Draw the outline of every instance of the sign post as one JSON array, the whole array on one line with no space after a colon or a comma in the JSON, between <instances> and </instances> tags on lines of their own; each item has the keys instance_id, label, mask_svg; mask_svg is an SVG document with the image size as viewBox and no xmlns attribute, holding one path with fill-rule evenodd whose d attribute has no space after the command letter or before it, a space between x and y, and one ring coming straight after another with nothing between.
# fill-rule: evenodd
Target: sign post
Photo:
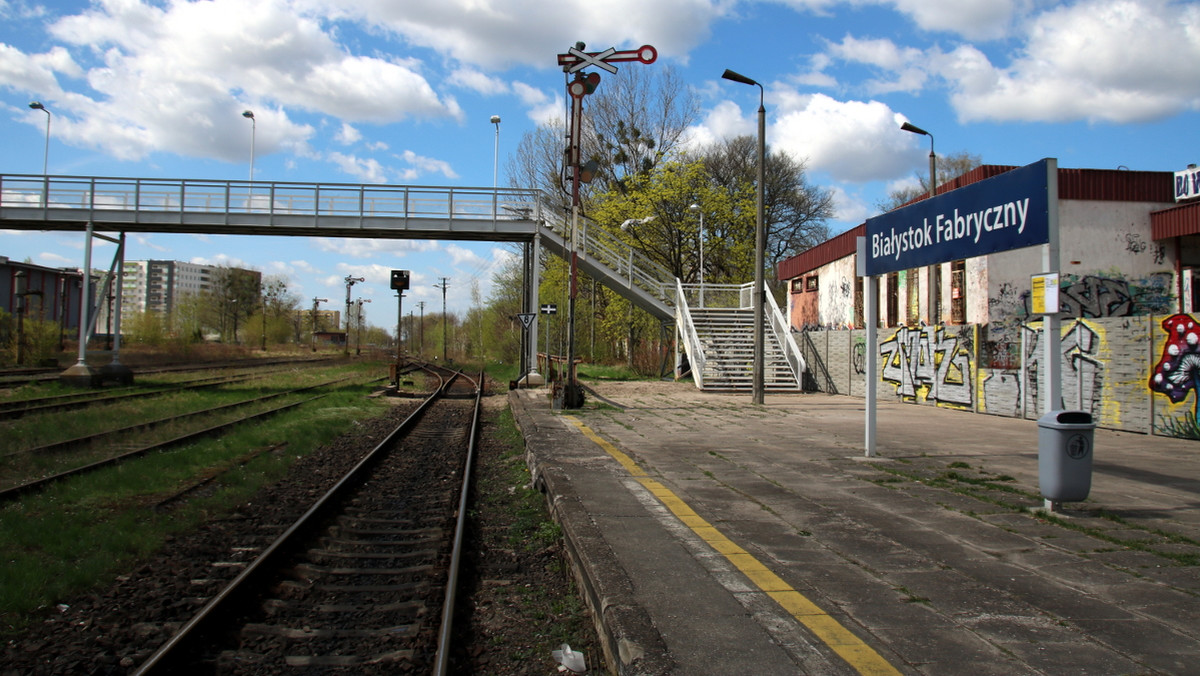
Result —
<instances>
[{"instance_id":1,"label":"sign post","mask_svg":"<svg viewBox=\"0 0 1200 676\"><path fill-rule=\"evenodd\" d=\"M876 330L878 323L878 275L1031 246L1043 245L1042 302L1055 311L1045 314L1042 367L1044 410L1048 411L1061 402L1061 360L1057 299L1050 303L1048 283L1052 278L1056 289L1059 270L1057 160L1049 158L866 220L866 236L858 241L858 274L864 281L867 338L866 351L866 457L875 455L876 388L878 376Z\"/></svg>"}]
</instances>

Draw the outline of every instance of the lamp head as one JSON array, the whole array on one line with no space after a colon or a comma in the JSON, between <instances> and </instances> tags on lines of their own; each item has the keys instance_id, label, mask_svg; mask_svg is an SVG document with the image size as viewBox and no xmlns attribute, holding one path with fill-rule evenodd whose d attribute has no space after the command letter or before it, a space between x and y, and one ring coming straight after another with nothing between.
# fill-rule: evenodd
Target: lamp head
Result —
<instances>
[{"instance_id":1,"label":"lamp head","mask_svg":"<svg viewBox=\"0 0 1200 676\"><path fill-rule=\"evenodd\" d=\"M695 203L694 203L689 206L689 210L694 211L699 211L700 209L700 205Z\"/></svg>"},{"instance_id":2,"label":"lamp head","mask_svg":"<svg viewBox=\"0 0 1200 676\"><path fill-rule=\"evenodd\" d=\"M728 69L726 69L721 78L745 84L757 86L762 86L757 82L750 78Z\"/></svg>"},{"instance_id":3,"label":"lamp head","mask_svg":"<svg viewBox=\"0 0 1200 676\"><path fill-rule=\"evenodd\" d=\"M255 115L252 111L248 110L244 110L246 111L243 111L242 116L249 119L255 119Z\"/></svg>"},{"instance_id":4,"label":"lamp head","mask_svg":"<svg viewBox=\"0 0 1200 676\"><path fill-rule=\"evenodd\" d=\"M492 115L490 119L490 122L498 125L501 121L501 117L498 115Z\"/></svg>"},{"instance_id":5,"label":"lamp head","mask_svg":"<svg viewBox=\"0 0 1200 676\"><path fill-rule=\"evenodd\" d=\"M45 110L44 106L41 102L37 101L29 102L29 108L34 109Z\"/></svg>"},{"instance_id":6,"label":"lamp head","mask_svg":"<svg viewBox=\"0 0 1200 676\"><path fill-rule=\"evenodd\" d=\"M925 135L931 135L930 133L906 121L900 126L901 130L911 132L916 134Z\"/></svg>"}]
</instances>

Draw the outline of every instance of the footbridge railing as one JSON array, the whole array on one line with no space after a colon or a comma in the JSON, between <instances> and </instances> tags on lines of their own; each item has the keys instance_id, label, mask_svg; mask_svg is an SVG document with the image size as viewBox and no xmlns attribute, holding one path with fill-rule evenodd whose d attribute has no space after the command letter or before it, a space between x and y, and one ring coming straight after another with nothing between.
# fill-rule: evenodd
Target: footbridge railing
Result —
<instances>
[{"instance_id":1,"label":"footbridge railing","mask_svg":"<svg viewBox=\"0 0 1200 676\"><path fill-rule=\"evenodd\" d=\"M131 231L195 232L225 234L283 234L493 240L502 241L529 240L544 201L538 190L293 182L23 175L0 174L0 227L72 230L85 223Z\"/></svg>"}]
</instances>

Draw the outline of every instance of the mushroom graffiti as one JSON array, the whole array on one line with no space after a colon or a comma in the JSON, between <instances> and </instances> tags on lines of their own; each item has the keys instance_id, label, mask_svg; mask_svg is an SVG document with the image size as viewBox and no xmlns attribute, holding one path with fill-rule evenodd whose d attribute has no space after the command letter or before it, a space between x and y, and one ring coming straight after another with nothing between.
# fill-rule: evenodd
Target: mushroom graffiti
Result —
<instances>
[{"instance_id":1,"label":"mushroom graffiti","mask_svg":"<svg viewBox=\"0 0 1200 676\"><path fill-rule=\"evenodd\" d=\"M1188 395L1188 390L1200 388L1200 328L1192 316L1185 314L1178 314L1165 319L1161 324L1168 334L1162 357L1156 366L1149 382L1151 390L1165 394L1175 403L1183 401ZM1200 412L1200 394L1198 394L1193 414Z\"/></svg>"}]
</instances>

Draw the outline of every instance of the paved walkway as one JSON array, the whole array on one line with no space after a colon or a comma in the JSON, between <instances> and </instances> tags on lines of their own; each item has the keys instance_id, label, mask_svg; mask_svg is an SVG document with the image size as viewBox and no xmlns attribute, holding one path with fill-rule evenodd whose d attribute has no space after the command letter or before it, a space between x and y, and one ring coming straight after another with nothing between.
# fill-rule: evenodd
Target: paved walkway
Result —
<instances>
[{"instance_id":1,"label":"paved walkway","mask_svg":"<svg viewBox=\"0 0 1200 676\"><path fill-rule=\"evenodd\" d=\"M765 406L753 406L748 395L705 394L684 383L604 383L579 411L552 411L545 389L511 391L509 400L526 439L530 467L564 529L577 578L593 609L611 672L625 674L1089 674L1200 674L1200 443L1097 429L1091 496L1050 519L1039 513L1037 423L891 402L879 405L877 459L864 459L862 399L825 395L767 395Z\"/></svg>"}]
</instances>

